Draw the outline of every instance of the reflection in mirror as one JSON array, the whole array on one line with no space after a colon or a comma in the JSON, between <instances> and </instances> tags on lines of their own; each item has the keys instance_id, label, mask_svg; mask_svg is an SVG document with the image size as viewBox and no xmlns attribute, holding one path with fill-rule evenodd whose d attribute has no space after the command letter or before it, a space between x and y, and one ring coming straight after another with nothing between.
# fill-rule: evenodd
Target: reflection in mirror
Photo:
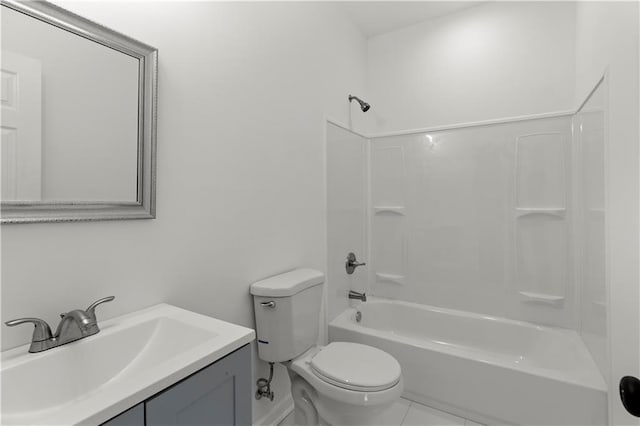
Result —
<instances>
[{"instance_id":1,"label":"reflection in mirror","mask_svg":"<svg viewBox=\"0 0 640 426\"><path fill-rule=\"evenodd\" d=\"M154 218L156 49L112 31L46 2L17 2L2 0L1 118L2 134L1 171L2 223L15 222L139 218Z\"/></svg>"},{"instance_id":2,"label":"reflection in mirror","mask_svg":"<svg viewBox=\"0 0 640 426\"><path fill-rule=\"evenodd\" d=\"M10 101L2 103L3 152L12 156L3 156L3 161L16 164L3 181L2 200L49 201L136 201L137 151L137 106L138 60L129 56L13 10L3 10L2 19L3 34L2 59L3 90L12 95ZM19 180L20 172L25 177Z\"/></svg>"}]
</instances>

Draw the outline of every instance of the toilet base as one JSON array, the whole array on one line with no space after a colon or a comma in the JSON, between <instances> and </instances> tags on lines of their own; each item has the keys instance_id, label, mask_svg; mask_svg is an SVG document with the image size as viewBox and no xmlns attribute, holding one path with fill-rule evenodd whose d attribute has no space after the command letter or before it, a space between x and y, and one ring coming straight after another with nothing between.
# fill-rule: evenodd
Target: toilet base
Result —
<instances>
[{"instance_id":1,"label":"toilet base","mask_svg":"<svg viewBox=\"0 0 640 426\"><path fill-rule=\"evenodd\" d=\"M390 408L395 400L382 404L359 406L349 405L339 401L320 394L303 378L288 367L287 369L291 382L291 390L294 403L294 418L296 426L367 426L378 425L377 421L382 413Z\"/></svg>"}]
</instances>

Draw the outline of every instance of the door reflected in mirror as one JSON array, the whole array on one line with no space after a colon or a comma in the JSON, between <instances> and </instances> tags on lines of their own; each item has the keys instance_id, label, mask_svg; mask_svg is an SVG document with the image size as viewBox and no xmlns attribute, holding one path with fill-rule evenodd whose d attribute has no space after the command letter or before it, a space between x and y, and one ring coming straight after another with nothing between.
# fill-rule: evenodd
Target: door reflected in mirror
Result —
<instances>
[{"instance_id":1,"label":"door reflected in mirror","mask_svg":"<svg viewBox=\"0 0 640 426\"><path fill-rule=\"evenodd\" d=\"M3 42L2 47L2 201L137 201L138 93L138 59L127 55L16 11L4 8L2 15Z\"/></svg>"}]
</instances>

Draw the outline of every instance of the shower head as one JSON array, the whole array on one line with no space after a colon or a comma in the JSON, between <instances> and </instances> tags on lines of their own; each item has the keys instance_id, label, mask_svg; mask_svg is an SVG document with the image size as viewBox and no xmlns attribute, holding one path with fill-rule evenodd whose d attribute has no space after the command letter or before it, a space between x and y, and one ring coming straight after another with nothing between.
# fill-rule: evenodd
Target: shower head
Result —
<instances>
[{"instance_id":1,"label":"shower head","mask_svg":"<svg viewBox=\"0 0 640 426\"><path fill-rule=\"evenodd\" d=\"M355 99L360 105L361 109L363 112L367 112L370 108L370 104L367 103L360 99L356 96L349 95L349 102L350 102Z\"/></svg>"}]
</instances>

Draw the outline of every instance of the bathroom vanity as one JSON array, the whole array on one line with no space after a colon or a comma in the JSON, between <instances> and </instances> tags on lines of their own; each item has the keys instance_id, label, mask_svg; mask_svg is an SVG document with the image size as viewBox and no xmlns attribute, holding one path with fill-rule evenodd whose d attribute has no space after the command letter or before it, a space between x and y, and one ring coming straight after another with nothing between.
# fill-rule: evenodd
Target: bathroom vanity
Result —
<instances>
[{"instance_id":1,"label":"bathroom vanity","mask_svg":"<svg viewBox=\"0 0 640 426\"><path fill-rule=\"evenodd\" d=\"M251 411L251 400L249 396L251 392L251 346L247 344L229 355L194 374L108 421L103 426L147 426L193 424L212 425L248 425L252 424Z\"/></svg>"},{"instance_id":2,"label":"bathroom vanity","mask_svg":"<svg viewBox=\"0 0 640 426\"><path fill-rule=\"evenodd\" d=\"M98 334L58 347L38 353L28 353L28 345L3 352L0 379L2 383L2 424L21 425L50 425L105 424L111 426L202 424L247 425L251 423L251 343L255 336L254 330L165 304L161 304L100 323L101 330Z\"/></svg>"}]
</instances>

